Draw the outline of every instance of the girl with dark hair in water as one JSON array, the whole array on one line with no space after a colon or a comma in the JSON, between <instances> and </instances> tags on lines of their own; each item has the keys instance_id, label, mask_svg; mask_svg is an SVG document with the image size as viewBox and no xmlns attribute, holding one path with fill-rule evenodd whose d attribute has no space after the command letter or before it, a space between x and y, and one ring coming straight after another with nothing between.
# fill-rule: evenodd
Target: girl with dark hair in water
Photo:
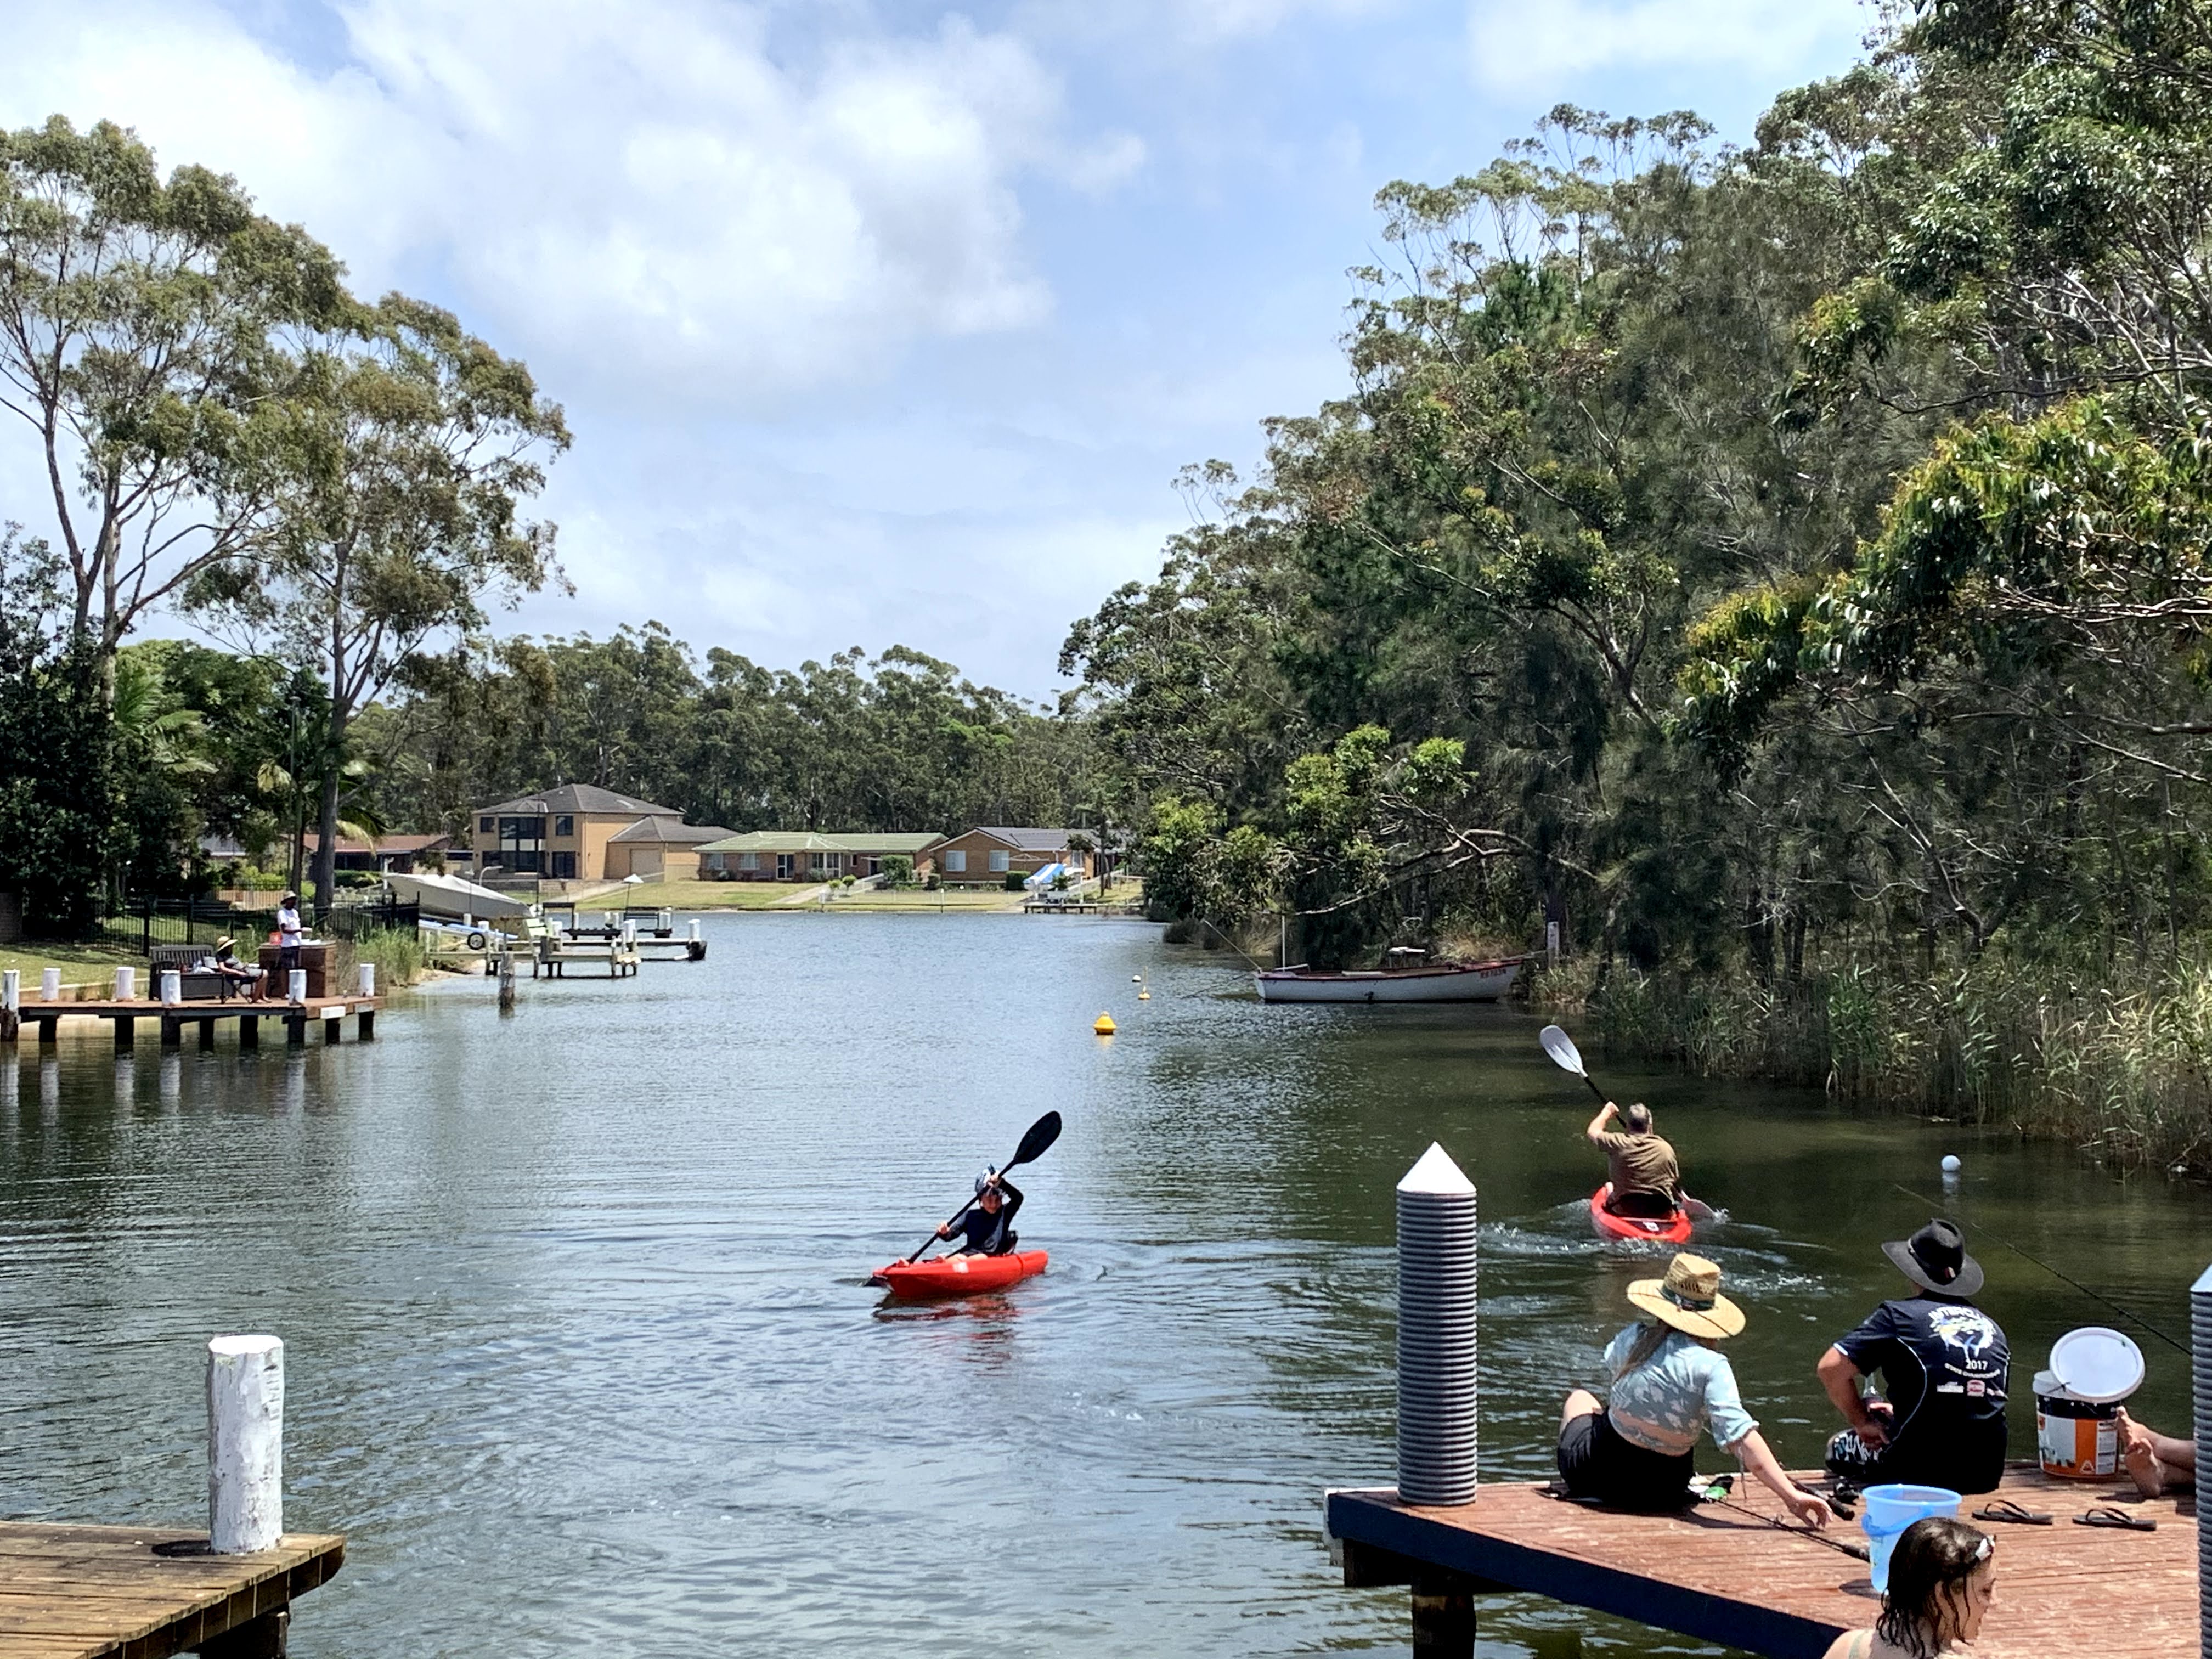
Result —
<instances>
[{"instance_id":1,"label":"girl with dark hair in water","mask_svg":"<svg viewBox=\"0 0 2212 1659\"><path fill-rule=\"evenodd\" d=\"M1881 1614L1873 1628L1840 1635L1827 1650L1825 1659L1934 1659L1970 1655L1994 1595L1993 1540L1976 1528L1951 1517L1922 1519L1905 1529L1894 1547Z\"/></svg>"}]
</instances>

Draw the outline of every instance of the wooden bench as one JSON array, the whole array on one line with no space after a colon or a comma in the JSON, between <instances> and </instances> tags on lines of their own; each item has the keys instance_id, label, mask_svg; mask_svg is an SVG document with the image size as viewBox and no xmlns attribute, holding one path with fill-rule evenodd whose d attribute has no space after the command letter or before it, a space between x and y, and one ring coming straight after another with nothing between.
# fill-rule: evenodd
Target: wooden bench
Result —
<instances>
[{"instance_id":1,"label":"wooden bench","mask_svg":"<svg viewBox=\"0 0 2212 1659\"><path fill-rule=\"evenodd\" d=\"M186 1000L221 1000L225 995L225 984L221 975L191 971L198 963L214 957L212 943L189 945L155 944L149 951L151 988L158 997L162 973L175 970L179 975L180 995Z\"/></svg>"}]
</instances>

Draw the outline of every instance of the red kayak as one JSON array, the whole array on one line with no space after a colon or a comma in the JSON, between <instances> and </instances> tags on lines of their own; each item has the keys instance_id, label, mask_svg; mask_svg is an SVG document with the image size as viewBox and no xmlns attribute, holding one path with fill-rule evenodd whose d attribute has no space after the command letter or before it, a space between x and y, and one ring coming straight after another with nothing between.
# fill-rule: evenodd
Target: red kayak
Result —
<instances>
[{"instance_id":1,"label":"red kayak","mask_svg":"<svg viewBox=\"0 0 2212 1659\"><path fill-rule=\"evenodd\" d=\"M1678 1210L1667 1218L1618 1215L1606 1206L1613 1189L1609 1181L1593 1194L1589 1205L1591 1220L1600 1237L1648 1243L1681 1243L1690 1240L1692 1231L1692 1218L1686 1210Z\"/></svg>"},{"instance_id":2,"label":"red kayak","mask_svg":"<svg viewBox=\"0 0 2212 1659\"><path fill-rule=\"evenodd\" d=\"M1000 1289L1042 1272L1048 1262L1048 1252L1031 1249L997 1255L941 1256L913 1262L896 1262L880 1268L871 1279L887 1287L893 1296L908 1299L978 1293Z\"/></svg>"}]
</instances>

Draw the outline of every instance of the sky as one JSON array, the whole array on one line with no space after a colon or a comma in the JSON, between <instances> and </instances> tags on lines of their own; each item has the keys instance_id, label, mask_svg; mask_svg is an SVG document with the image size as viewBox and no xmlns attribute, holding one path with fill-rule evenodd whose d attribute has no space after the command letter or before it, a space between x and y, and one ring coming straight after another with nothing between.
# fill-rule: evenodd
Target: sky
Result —
<instances>
[{"instance_id":1,"label":"sky","mask_svg":"<svg viewBox=\"0 0 2212 1659\"><path fill-rule=\"evenodd\" d=\"M151 143L164 167L193 161L234 174L271 216L302 224L337 252L363 295L400 289L448 307L501 352L525 359L575 434L534 512L555 521L573 594L537 594L495 620L497 631L596 635L656 618L698 650L720 645L775 667L905 643L1024 696L1049 696L1066 627L1123 581L1148 579L1189 510L1171 482L1182 465L1218 457L1250 473L1267 416L1303 412L1342 391L1346 269L1373 257L1380 185L1472 173L1559 101L1626 115L1692 107L1741 142L1774 92L1849 64L1871 20L1858 0L1028 0L948 8L924 0L1 0L0 122L117 119ZM0 515L42 529L27 434L0 430Z\"/></svg>"}]
</instances>

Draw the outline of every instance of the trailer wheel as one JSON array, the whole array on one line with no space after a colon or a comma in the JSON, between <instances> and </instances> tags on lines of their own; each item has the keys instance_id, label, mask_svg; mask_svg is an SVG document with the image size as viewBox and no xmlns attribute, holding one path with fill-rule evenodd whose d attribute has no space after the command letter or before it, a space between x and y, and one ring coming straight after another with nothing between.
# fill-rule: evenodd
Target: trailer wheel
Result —
<instances>
[{"instance_id":1,"label":"trailer wheel","mask_svg":"<svg viewBox=\"0 0 2212 1659\"><path fill-rule=\"evenodd\" d=\"M482 930L470 932L466 942L469 949L478 951L484 951L487 947L487 937Z\"/></svg>"}]
</instances>

